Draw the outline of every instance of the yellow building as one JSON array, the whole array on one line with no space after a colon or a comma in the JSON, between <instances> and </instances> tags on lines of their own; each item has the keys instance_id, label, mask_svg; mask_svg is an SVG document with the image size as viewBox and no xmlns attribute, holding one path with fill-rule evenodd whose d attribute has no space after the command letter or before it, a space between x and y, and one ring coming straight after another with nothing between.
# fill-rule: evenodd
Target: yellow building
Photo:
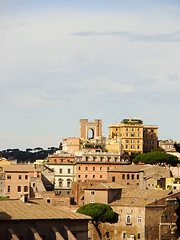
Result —
<instances>
[{"instance_id":1,"label":"yellow building","mask_svg":"<svg viewBox=\"0 0 180 240\"><path fill-rule=\"evenodd\" d=\"M157 131L158 127L156 126L147 126L143 125L143 121L139 119L131 119L131 117L128 119L124 119L121 123L117 122L118 123L109 125L109 138L106 142L106 149L110 152L120 152L121 150L121 154L128 154L140 152L141 153L146 152L153 151L157 149Z\"/></svg>"}]
</instances>

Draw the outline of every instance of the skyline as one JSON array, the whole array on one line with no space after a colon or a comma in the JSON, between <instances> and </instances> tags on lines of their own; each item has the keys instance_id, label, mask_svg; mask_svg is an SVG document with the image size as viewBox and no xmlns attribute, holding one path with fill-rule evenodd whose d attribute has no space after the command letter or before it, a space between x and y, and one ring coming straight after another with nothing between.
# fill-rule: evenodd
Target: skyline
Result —
<instances>
[{"instance_id":1,"label":"skyline","mask_svg":"<svg viewBox=\"0 0 180 240\"><path fill-rule=\"evenodd\" d=\"M156 0L146 1L116 0L84 1L80 0L72 1L43 1L3 0L0 4L0 64L1 102L1 122L0 149L15 148L23 149L39 146L45 148L53 146L58 146L62 138L74 136L79 136L79 119L86 118L90 121L94 119L102 119L104 136L108 136L108 126L129 117L140 117L146 125L158 125L158 139L173 139L180 140L179 133L179 125L180 113L178 104L180 99L180 71L179 67L180 55L180 4L178 0Z\"/></svg>"}]
</instances>

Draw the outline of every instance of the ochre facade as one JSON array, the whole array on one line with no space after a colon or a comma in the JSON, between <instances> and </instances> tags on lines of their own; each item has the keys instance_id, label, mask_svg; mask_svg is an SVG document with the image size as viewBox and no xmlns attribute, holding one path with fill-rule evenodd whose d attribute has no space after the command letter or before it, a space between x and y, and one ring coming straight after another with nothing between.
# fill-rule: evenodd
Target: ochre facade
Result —
<instances>
[{"instance_id":1,"label":"ochre facade","mask_svg":"<svg viewBox=\"0 0 180 240\"><path fill-rule=\"evenodd\" d=\"M140 152L141 153L151 151L153 151L157 149L157 131L158 127L156 126L144 126L142 120L138 119L131 119L131 117L128 119L124 119L121 123L117 122L116 124L109 125L109 138L106 142L106 147L109 152L121 152L121 154L128 154Z\"/></svg>"}]
</instances>

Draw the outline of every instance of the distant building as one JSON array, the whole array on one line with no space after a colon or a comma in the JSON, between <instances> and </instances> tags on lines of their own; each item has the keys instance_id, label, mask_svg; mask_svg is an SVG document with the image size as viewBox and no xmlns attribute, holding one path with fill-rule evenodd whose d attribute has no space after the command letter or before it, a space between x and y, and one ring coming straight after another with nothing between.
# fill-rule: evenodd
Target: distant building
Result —
<instances>
[{"instance_id":1,"label":"distant building","mask_svg":"<svg viewBox=\"0 0 180 240\"><path fill-rule=\"evenodd\" d=\"M122 188L124 188L125 187L117 183L109 182L102 182L98 184L92 184L89 186L84 188L84 204L93 203L99 203L109 204L112 202L120 199L122 192Z\"/></svg>"},{"instance_id":2,"label":"distant building","mask_svg":"<svg viewBox=\"0 0 180 240\"><path fill-rule=\"evenodd\" d=\"M96 119L92 122L88 122L88 119L80 119L80 138L83 139L87 140L93 138L91 139L95 139L102 136L102 120L98 119Z\"/></svg>"},{"instance_id":3,"label":"distant building","mask_svg":"<svg viewBox=\"0 0 180 240\"><path fill-rule=\"evenodd\" d=\"M116 182L124 186L129 186L133 188L147 189L164 188L165 188L165 179L166 177L170 177L170 172L169 170L164 168L157 165L135 165L131 164L131 165L124 166L120 166L120 167L108 170L108 176L107 180L109 181Z\"/></svg>"},{"instance_id":4,"label":"distant building","mask_svg":"<svg viewBox=\"0 0 180 240\"><path fill-rule=\"evenodd\" d=\"M75 162L75 159L73 154L68 153L61 151L60 152L55 154L50 155L45 159L50 163L70 163Z\"/></svg>"},{"instance_id":5,"label":"distant building","mask_svg":"<svg viewBox=\"0 0 180 240\"><path fill-rule=\"evenodd\" d=\"M109 125L109 138L106 142L106 149L111 152L121 152L122 155L130 155L133 153L141 152L140 153L146 152L153 151L157 149L157 131L158 127L156 126L147 125L143 125L143 121L139 119L131 119L131 117L128 119L124 119L121 123L117 122L118 123Z\"/></svg>"},{"instance_id":6,"label":"distant building","mask_svg":"<svg viewBox=\"0 0 180 240\"><path fill-rule=\"evenodd\" d=\"M56 194L59 195L70 195L71 189L71 183L75 181L76 181L76 165L75 163L67 162L58 163L54 162L50 162L44 165L46 165L46 166L54 171L55 178L55 182L54 189Z\"/></svg>"},{"instance_id":7,"label":"distant building","mask_svg":"<svg viewBox=\"0 0 180 240\"><path fill-rule=\"evenodd\" d=\"M5 196L11 198L11 199L15 199L19 198L23 195L29 195L30 193L30 178L33 177L41 178L41 173L40 171L35 169L33 165L21 165L17 164L19 165L4 165L2 169L1 170L1 175L0 188L2 191L1 193L0 191L1 196ZM1 189L4 188L4 190Z\"/></svg>"},{"instance_id":8,"label":"distant building","mask_svg":"<svg viewBox=\"0 0 180 240\"><path fill-rule=\"evenodd\" d=\"M130 164L131 163L120 158L120 155L117 153L102 152L98 152L94 153L90 152L88 153L84 153L83 152L82 157L80 160L77 156L76 161L76 177L77 181L86 181L90 180L101 181L107 181L107 171L114 168L119 166L124 165Z\"/></svg>"},{"instance_id":9,"label":"distant building","mask_svg":"<svg viewBox=\"0 0 180 240\"><path fill-rule=\"evenodd\" d=\"M69 154L73 154L77 151L80 150L80 138L74 137L70 137L66 138L63 138L62 143L62 149L63 151L69 153Z\"/></svg>"},{"instance_id":10,"label":"distant building","mask_svg":"<svg viewBox=\"0 0 180 240\"><path fill-rule=\"evenodd\" d=\"M159 140L158 143L159 147L161 147L164 151L168 153L169 152L176 152L176 150L174 146L175 142L175 141L171 139L169 140Z\"/></svg>"}]
</instances>

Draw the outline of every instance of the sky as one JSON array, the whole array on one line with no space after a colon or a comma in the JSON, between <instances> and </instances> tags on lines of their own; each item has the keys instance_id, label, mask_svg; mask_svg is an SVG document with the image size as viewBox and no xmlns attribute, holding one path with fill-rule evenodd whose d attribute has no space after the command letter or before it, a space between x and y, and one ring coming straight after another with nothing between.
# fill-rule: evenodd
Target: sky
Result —
<instances>
[{"instance_id":1,"label":"sky","mask_svg":"<svg viewBox=\"0 0 180 240\"><path fill-rule=\"evenodd\" d=\"M79 119L102 119L103 127L103 134L108 137L108 126L131 116L141 118L146 125L158 125L158 138L180 140L180 129L179 125L180 113L180 0L65 0L0 0L0 110L0 150L11 148L23 149L37 147L47 148L53 146L58 147L63 138L75 136L79 137Z\"/></svg>"}]
</instances>

